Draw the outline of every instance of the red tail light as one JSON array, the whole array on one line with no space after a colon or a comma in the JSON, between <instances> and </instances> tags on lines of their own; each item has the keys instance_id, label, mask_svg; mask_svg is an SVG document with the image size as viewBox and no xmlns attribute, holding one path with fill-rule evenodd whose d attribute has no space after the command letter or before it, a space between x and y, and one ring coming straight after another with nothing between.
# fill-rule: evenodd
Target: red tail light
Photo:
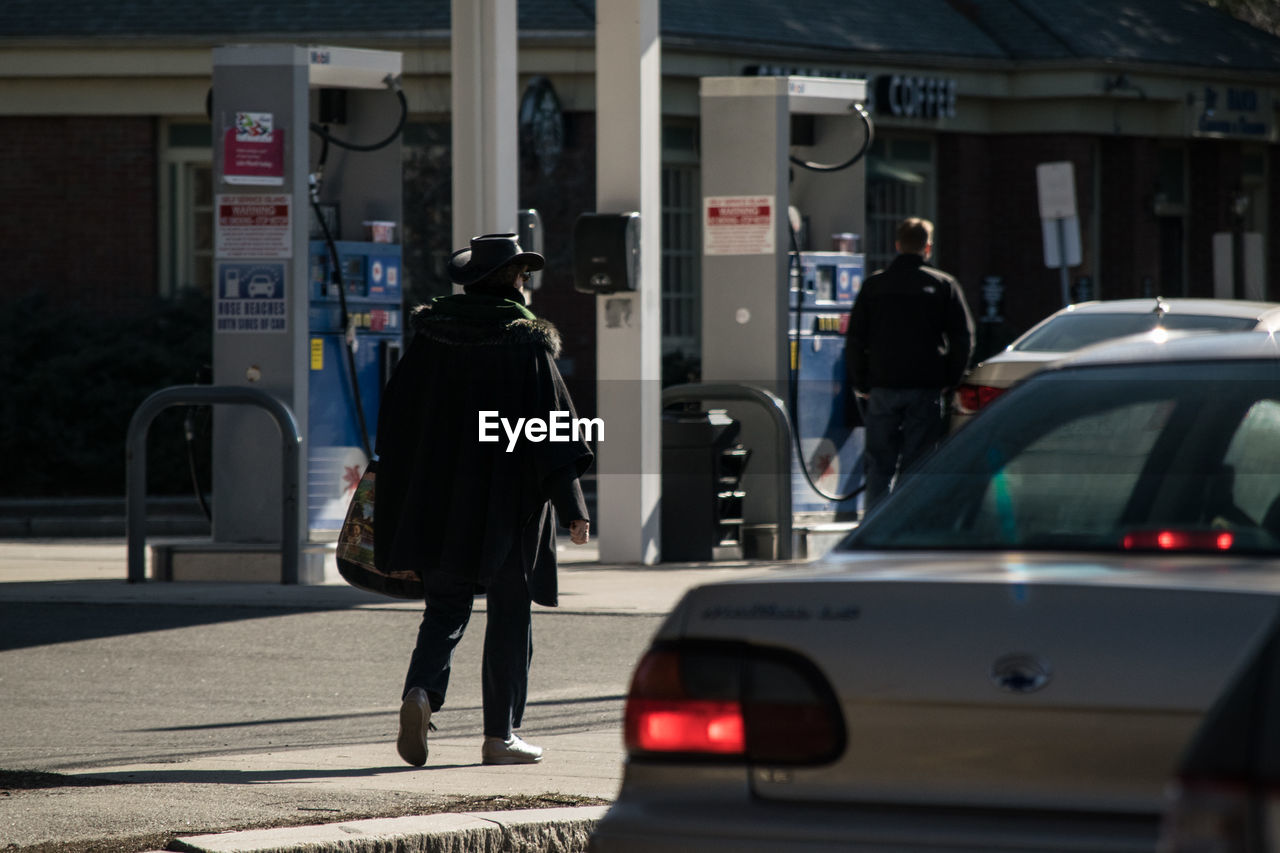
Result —
<instances>
[{"instance_id":1,"label":"red tail light","mask_svg":"<svg viewBox=\"0 0 1280 853\"><path fill-rule=\"evenodd\" d=\"M625 714L625 741L631 757L666 757L739 760L777 764L819 764L831 761L844 750L844 724L833 692L821 673L804 657L782 650L727 643L701 642L657 645L642 658L633 677Z\"/></svg>"},{"instance_id":2,"label":"red tail light","mask_svg":"<svg viewBox=\"0 0 1280 853\"><path fill-rule=\"evenodd\" d=\"M999 388L991 386L970 384L959 385L956 391L955 398L961 412L965 414L973 414L988 405L1007 390L1006 388Z\"/></svg>"},{"instance_id":3,"label":"red tail light","mask_svg":"<svg viewBox=\"0 0 1280 853\"><path fill-rule=\"evenodd\" d=\"M745 749L743 713L739 703L694 700L670 701L634 699L628 710L628 742L634 742L639 751L650 752L709 753L741 756Z\"/></svg>"},{"instance_id":4,"label":"red tail light","mask_svg":"<svg viewBox=\"0 0 1280 853\"><path fill-rule=\"evenodd\" d=\"M1206 551L1230 551L1235 542L1235 535L1228 531L1206 530L1154 529L1150 530L1132 531L1125 534L1122 540L1122 547L1126 550Z\"/></svg>"}]
</instances>

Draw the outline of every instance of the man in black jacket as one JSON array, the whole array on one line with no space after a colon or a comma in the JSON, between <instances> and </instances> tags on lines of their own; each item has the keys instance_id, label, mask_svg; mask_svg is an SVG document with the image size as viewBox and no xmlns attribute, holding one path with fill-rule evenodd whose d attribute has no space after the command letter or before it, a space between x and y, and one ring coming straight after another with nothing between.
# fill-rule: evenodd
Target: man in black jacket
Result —
<instances>
[{"instance_id":1,"label":"man in black jacket","mask_svg":"<svg viewBox=\"0 0 1280 853\"><path fill-rule=\"evenodd\" d=\"M379 467L375 503L377 564L388 571L415 571L422 577L426 596L425 611L404 684L397 749L405 761L418 767L426 762L430 716L444 704L454 650L469 622L474 594L486 593L487 617L482 670L485 764L533 763L542 759L542 750L516 735L525 707L531 654L531 603L557 605L555 528L557 517L576 545L586 543L590 527L579 479L593 460L591 449L577 429L577 415L555 362L560 344L556 328L526 308L519 284L545 263L541 254L522 251L513 233L474 237L469 248L455 252L448 266L452 282L464 286L464 293L437 298L412 313L415 336L385 390L378 423Z\"/></svg>"},{"instance_id":2,"label":"man in black jacket","mask_svg":"<svg viewBox=\"0 0 1280 853\"><path fill-rule=\"evenodd\" d=\"M933 227L930 221L914 217L903 220L897 228L895 245L898 255L887 268L872 275L863 283L851 312L846 344L846 374L866 425L866 490L863 508L870 510L888 494L891 487L912 465L933 449L943 436L949 393L963 377L973 352L974 324L962 290L955 278L926 264L932 254Z\"/></svg>"}]
</instances>

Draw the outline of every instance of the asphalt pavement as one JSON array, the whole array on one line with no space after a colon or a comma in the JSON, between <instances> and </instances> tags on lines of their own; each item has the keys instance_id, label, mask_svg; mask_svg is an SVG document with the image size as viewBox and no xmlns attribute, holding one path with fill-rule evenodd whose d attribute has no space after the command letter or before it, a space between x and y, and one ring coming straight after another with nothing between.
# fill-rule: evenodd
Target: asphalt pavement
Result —
<instances>
[{"instance_id":1,"label":"asphalt pavement","mask_svg":"<svg viewBox=\"0 0 1280 853\"><path fill-rule=\"evenodd\" d=\"M165 655L140 653L121 639L122 630L89 631L85 623L101 619L137 619L183 607L188 614L249 607L263 616L249 624L266 636L294 613L382 614L415 621L421 605L384 598L348 587L331 567L323 584L296 586L267 583L163 582L127 583L124 539L0 540L0 607L29 620L31 637L0 647L0 702L10 721L0 729L0 771L31 771L26 783L0 787L0 850L109 850L111 842L170 833L179 840L168 848L221 853L389 850L583 850L590 829L616 794L622 775L621 702L636 652L685 590L697 584L797 570L801 562L730 561L646 566L601 564L594 545L561 545L561 606L555 612L535 607L535 646L550 631L541 612L582 624L604 616L636 616L617 637L616 661L596 674L585 699L540 682L536 657L530 695L589 705L593 711L559 727L531 712L521 733L548 751L540 765L493 767L480 765L478 732L454 725L431 736L428 766L412 769L395 756L392 731L349 725L338 738L327 727L301 745L233 739L217 748L192 750L190 733L201 726L144 726L149 709L133 682L176 681L155 703L159 713L182 697L181 668L219 654L219 648L182 650L180 635L133 629L131 643L171 643ZM386 721L399 706L381 696L346 716ZM211 668L202 700L233 709L249 698L218 693ZM121 674L84 673L83 663L116 660ZM74 730L95 728L94 749L78 750ZM255 697L291 689L283 684L260 684ZM334 635L332 657L339 659L339 638ZM145 751L131 739L148 737ZM46 653L58 641L58 656Z\"/></svg>"}]
</instances>

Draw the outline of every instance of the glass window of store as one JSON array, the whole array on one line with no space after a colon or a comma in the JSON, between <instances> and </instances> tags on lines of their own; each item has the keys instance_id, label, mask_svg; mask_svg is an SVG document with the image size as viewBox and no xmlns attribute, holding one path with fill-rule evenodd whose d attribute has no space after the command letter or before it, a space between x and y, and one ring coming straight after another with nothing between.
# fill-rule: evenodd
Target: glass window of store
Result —
<instances>
[{"instance_id":1,"label":"glass window of store","mask_svg":"<svg viewBox=\"0 0 1280 853\"><path fill-rule=\"evenodd\" d=\"M1233 205L1237 212L1238 227L1242 232L1243 249L1242 269L1247 281L1260 282L1260 290L1254 292L1254 296L1266 299L1275 299L1276 295L1269 279L1267 267L1267 251L1263 238L1268 232L1269 208L1268 159L1266 146L1251 142L1241 145L1241 174L1240 201Z\"/></svg>"},{"instance_id":2,"label":"glass window of store","mask_svg":"<svg viewBox=\"0 0 1280 853\"><path fill-rule=\"evenodd\" d=\"M662 355L696 358L700 351L700 273L701 269L700 196L700 174L698 169L696 144L698 131L695 121L668 120L663 127L663 156L661 188L662 234Z\"/></svg>"},{"instance_id":3,"label":"glass window of store","mask_svg":"<svg viewBox=\"0 0 1280 853\"><path fill-rule=\"evenodd\" d=\"M1267 200L1267 151L1266 146L1254 143L1250 143L1242 145L1241 170L1241 190L1247 199L1242 214L1244 231L1249 232L1266 233L1266 224L1268 211Z\"/></svg>"},{"instance_id":4,"label":"glass window of store","mask_svg":"<svg viewBox=\"0 0 1280 853\"><path fill-rule=\"evenodd\" d=\"M1159 281L1157 287L1144 286L1144 295L1187 296L1187 283L1186 230L1188 188L1187 183L1188 170L1186 146L1181 144L1165 144L1159 148L1157 187L1154 199L1154 208L1159 230Z\"/></svg>"},{"instance_id":5,"label":"glass window of store","mask_svg":"<svg viewBox=\"0 0 1280 853\"><path fill-rule=\"evenodd\" d=\"M173 296L188 288L208 295L212 289L213 238L212 143L210 124L166 122L161 124L162 146L160 185L160 264L159 287L161 296Z\"/></svg>"},{"instance_id":6,"label":"glass window of store","mask_svg":"<svg viewBox=\"0 0 1280 853\"><path fill-rule=\"evenodd\" d=\"M868 271L884 268L895 257L894 236L897 225L904 217L917 216L932 219L936 218L936 186L933 142L929 138L878 132L876 138L868 153L866 175L867 223L867 238L864 246Z\"/></svg>"}]
</instances>

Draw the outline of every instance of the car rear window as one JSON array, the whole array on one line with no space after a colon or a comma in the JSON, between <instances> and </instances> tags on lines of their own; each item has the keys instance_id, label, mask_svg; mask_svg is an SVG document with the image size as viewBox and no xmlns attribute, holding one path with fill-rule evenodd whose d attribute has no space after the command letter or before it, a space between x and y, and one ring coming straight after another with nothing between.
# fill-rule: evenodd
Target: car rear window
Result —
<instances>
[{"instance_id":1,"label":"car rear window","mask_svg":"<svg viewBox=\"0 0 1280 853\"><path fill-rule=\"evenodd\" d=\"M1252 330L1258 324L1255 318L1189 314L1152 314L1105 314L1101 313L1079 314L1065 314L1050 321L1013 346L1016 351L1039 352L1069 352L1094 344L1120 337L1147 332L1159 326L1169 330L1234 331Z\"/></svg>"},{"instance_id":2,"label":"car rear window","mask_svg":"<svg viewBox=\"0 0 1280 853\"><path fill-rule=\"evenodd\" d=\"M864 521L841 547L859 549L1064 549L1119 551L1169 536L1199 543L1189 547L1280 554L1280 382L1274 362L1218 362L1076 368L1037 375L992 404L978 428L961 430Z\"/></svg>"}]
</instances>

